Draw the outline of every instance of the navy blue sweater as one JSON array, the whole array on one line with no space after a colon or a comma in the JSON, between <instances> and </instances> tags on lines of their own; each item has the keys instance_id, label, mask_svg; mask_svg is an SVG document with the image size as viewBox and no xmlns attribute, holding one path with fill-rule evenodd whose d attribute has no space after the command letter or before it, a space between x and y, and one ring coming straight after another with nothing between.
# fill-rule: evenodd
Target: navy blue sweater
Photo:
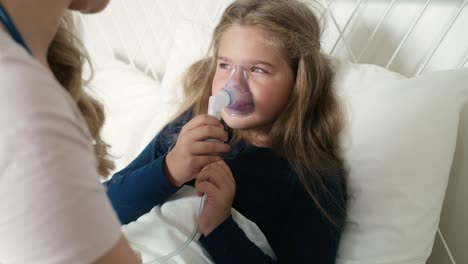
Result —
<instances>
[{"instance_id":1,"label":"navy blue sweater","mask_svg":"<svg viewBox=\"0 0 468 264\"><path fill-rule=\"evenodd\" d=\"M216 263L320 263L334 263L340 236L340 231L325 219L297 179L286 161L278 156L270 148L260 148L240 142L223 158L233 172L236 183L236 192L233 204L234 208L257 225L264 234L278 258L276 262L262 252L256 245L251 242L231 217L224 222L206 237L202 236L199 240ZM164 172L163 161L170 148L172 140L176 137L181 127L191 118L188 114L166 126L131 164L104 183L108 189L107 193L122 223L126 224L149 212L154 206L159 205L179 189L170 184ZM338 195L342 195L343 191L332 185L330 189ZM324 201L323 206L327 209L328 202ZM194 186L194 181L186 183Z\"/></svg>"}]
</instances>

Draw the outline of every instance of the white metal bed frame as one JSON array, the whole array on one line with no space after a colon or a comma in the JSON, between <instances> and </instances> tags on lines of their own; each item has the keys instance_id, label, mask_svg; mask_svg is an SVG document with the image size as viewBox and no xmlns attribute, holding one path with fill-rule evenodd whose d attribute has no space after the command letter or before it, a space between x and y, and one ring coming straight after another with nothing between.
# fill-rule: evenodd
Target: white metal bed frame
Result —
<instances>
[{"instance_id":1,"label":"white metal bed frame","mask_svg":"<svg viewBox=\"0 0 468 264\"><path fill-rule=\"evenodd\" d=\"M378 1L380 0L352 0L356 2L351 14L346 20L345 26L341 27L337 21L337 17L331 9L331 5L335 2L342 2L347 0L319 0L322 4L324 8L320 16L321 21L327 16L339 34L331 49L327 52L332 55L337 55L337 48L340 43L343 43L351 61L355 63L361 63L363 55L376 36L383 23L394 6L399 2L403 2L406 0L390 0L384 13L361 49L357 55L351 49L349 43L346 39L345 35L350 25L364 2ZM158 49L145 49L142 44L144 41L138 31L138 26L134 25L129 25L134 29L135 42L139 51L144 54L138 62L125 39L125 34L119 26L118 19L114 13L110 12L108 21L112 23L119 41L122 50L117 50L109 41L107 37L102 37L101 42L106 48L109 55L117 56L129 64L138 68L155 79L160 80L160 75L148 58L154 58L163 61L168 60L163 56L153 51ZM464 0L457 9L457 11L449 20L444 30L439 35L431 50L426 53L425 61L421 62L416 73L410 76L415 76L423 73L436 52L445 38L459 18L461 13L466 9L468 0ZM385 65L380 65L387 69L392 66L393 62L420 21L428 7L434 0L424 0L425 2L418 15L414 19L411 25L390 58ZM141 19L151 28L150 33L156 47L163 31L157 29L154 23L151 22L150 16L158 7L158 0L153 0L154 4L149 10L142 6L142 1L134 1L131 3L137 5L142 15L139 19ZM106 31L101 19L97 16L93 18L81 15L80 20L87 28L93 27L103 36L107 35ZM118 2L124 10L129 10L129 5L128 1L120 0L112 0ZM465 67L468 61L468 52L462 61L458 66L459 69ZM223 0L224 4L220 5L219 15L230 2L229 0ZM132 23L132 20L127 12L123 12L125 21ZM164 14L170 19L174 14ZM216 21L212 20L210 24L214 25ZM202 0L199 5L202 5Z\"/></svg>"},{"instance_id":2,"label":"white metal bed frame","mask_svg":"<svg viewBox=\"0 0 468 264\"><path fill-rule=\"evenodd\" d=\"M352 62L359 63L363 62L363 56L367 51L393 8L399 3L406 0L352 0L321 0L322 6L320 10L320 21L326 21L340 33L327 53L339 56L338 52L340 43L344 46L344 50ZM87 28L92 28L97 32L94 36L98 38L95 42L104 47L101 51L119 59L139 69L156 80L161 81L161 71L150 62L154 60L166 61L165 54L154 52L159 48L147 49L143 43L148 40L148 35L142 36L141 29L131 17L129 2L125 0L114 0L113 5L119 5L123 12L123 19L128 22L134 36L132 44L127 43L128 36L121 27L120 18L114 12L107 12L107 18L96 16L79 16L80 22ZM357 53L353 51L346 35L363 5L373 1L381 1L388 2L385 10L362 47ZM427 67L453 27L460 19L463 12L468 12L467 4L468 0L460 0L458 1L445 1L457 6L453 15L446 20L444 29L440 32L433 43L432 48L427 52L414 73L408 76L416 76L427 71ZM158 46L158 42L163 36L164 31L156 27L156 23L152 21L150 15L160 8L161 0L131 1L131 5L136 5L137 9L141 11L141 15L138 19L142 20L149 28L150 41L153 41L153 45ZM388 61L380 65L388 69L393 65L397 56L401 51L430 5L438 0L420 0L422 6ZM338 17L333 10L332 5L350 1L354 6L351 13L345 20L344 26L340 25ZM214 19L208 16L208 24L214 25L216 20L232 0L212 0L219 3ZM455 259L442 232L439 227L437 234L452 264L456 264ZM467 40L465 54L459 65L452 65L452 69L467 67L468 57L468 42ZM166 21L170 21L177 17L175 9L160 13ZM203 10L202 6L206 1L192 1L198 3L194 13ZM118 45L108 39L110 33L119 41ZM110 24L115 31L106 30ZM138 58L135 53L141 53ZM132 49L136 45L137 51ZM143 2L149 6L143 6Z\"/></svg>"}]
</instances>

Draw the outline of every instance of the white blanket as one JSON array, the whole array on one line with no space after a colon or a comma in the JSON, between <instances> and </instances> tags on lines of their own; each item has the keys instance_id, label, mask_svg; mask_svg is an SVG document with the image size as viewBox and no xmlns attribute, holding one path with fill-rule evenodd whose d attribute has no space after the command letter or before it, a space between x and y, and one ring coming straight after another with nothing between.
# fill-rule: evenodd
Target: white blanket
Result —
<instances>
[{"instance_id":1,"label":"white blanket","mask_svg":"<svg viewBox=\"0 0 468 264\"><path fill-rule=\"evenodd\" d=\"M140 253L144 263L150 263L157 258L169 254L186 241L197 223L198 211L201 198L197 196L194 188L189 186L184 186L166 202L163 205L154 207L150 212L142 216L136 221L122 227L124 233L133 248ZM232 216L234 220L246 234L249 239L254 243L266 254L276 259L273 251L268 243L266 238L259 229L256 224L246 218L234 209L232 209ZM188 263L192 264L203 263L214 263L209 255L202 247L198 241L199 235L197 235L194 241L189 244L181 253L173 257L168 263Z\"/></svg>"}]
</instances>

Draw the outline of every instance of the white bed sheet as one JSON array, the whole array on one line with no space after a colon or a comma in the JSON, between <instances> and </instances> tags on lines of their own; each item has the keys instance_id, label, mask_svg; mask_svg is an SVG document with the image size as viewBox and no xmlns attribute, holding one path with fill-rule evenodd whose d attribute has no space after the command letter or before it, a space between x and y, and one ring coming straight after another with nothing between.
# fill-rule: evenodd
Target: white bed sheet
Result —
<instances>
[{"instance_id":1,"label":"white bed sheet","mask_svg":"<svg viewBox=\"0 0 468 264\"><path fill-rule=\"evenodd\" d=\"M194 188L190 186L184 186L174 195L167 201L163 205L154 207L150 212L142 216L136 221L122 227L123 232L134 249L141 254L144 263L148 263L158 257L167 255L177 249L179 245L183 244L190 235L195 225L197 224L198 210L201 198L197 196ZM274 258L276 258L267 240L255 223L247 219L234 209L232 209L232 216L234 220L246 234L248 238L260 248L266 254ZM214 263L209 255L202 247L198 241L199 233L195 240L188 245L182 252L171 259L169 263L191 264L206 263Z\"/></svg>"}]
</instances>

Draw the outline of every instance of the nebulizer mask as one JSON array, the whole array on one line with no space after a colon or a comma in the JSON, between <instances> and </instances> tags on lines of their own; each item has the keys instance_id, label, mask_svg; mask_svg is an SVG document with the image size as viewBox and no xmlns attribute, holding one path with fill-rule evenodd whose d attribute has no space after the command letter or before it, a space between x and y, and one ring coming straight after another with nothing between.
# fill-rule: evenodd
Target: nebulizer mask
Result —
<instances>
[{"instance_id":1,"label":"nebulizer mask","mask_svg":"<svg viewBox=\"0 0 468 264\"><path fill-rule=\"evenodd\" d=\"M216 117L220 120L221 116L222 109L228 114L232 116L242 117L247 116L253 113L255 109L254 99L248 83L248 77L246 69L240 65L235 65L231 72L228 80L223 89L209 97L208 114ZM198 224L196 224L187 240L171 253L157 258L144 264L152 264L173 263L172 258L180 253L194 240L198 233ZM197 219L204 205L205 197L204 195L201 199ZM210 141L214 139L206 139Z\"/></svg>"},{"instance_id":2,"label":"nebulizer mask","mask_svg":"<svg viewBox=\"0 0 468 264\"><path fill-rule=\"evenodd\" d=\"M220 120L221 112L224 109L227 114L234 116L246 116L254 112L255 107L254 103L253 94L251 93L247 78L247 72L242 66L236 65L233 69L227 82L223 89L210 97L209 99L208 114L216 117Z\"/></svg>"}]
</instances>

